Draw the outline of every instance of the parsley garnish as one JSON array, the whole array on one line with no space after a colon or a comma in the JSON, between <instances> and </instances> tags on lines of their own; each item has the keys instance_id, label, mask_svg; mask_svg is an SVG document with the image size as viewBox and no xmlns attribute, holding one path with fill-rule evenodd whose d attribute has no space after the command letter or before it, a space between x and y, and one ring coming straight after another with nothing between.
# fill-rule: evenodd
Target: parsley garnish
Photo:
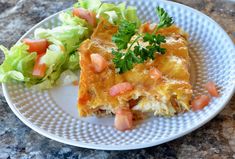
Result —
<instances>
[{"instance_id":1,"label":"parsley garnish","mask_svg":"<svg viewBox=\"0 0 235 159\"><path fill-rule=\"evenodd\" d=\"M118 33L113 36L112 39L113 42L117 44L118 50L126 49L129 42L134 34L136 34L137 30L136 32L137 27L135 23L131 23L126 20L122 20L119 26L119 30Z\"/></svg>"},{"instance_id":2,"label":"parsley garnish","mask_svg":"<svg viewBox=\"0 0 235 159\"><path fill-rule=\"evenodd\" d=\"M156 33L158 29L163 28L165 28L171 26L174 22L172 18L173 17L170 17L166 11L162 8L159 7L159 5L156 9L156 14L157 14L159 18L159 22L156 29L154 30L153 34L154 34Z\"/></svg>"},{"instance_id":3,"label":"parsley garnish","mask_svg":"<svg viewBox=\"0 0 235 159\"><path fill-rule=\"evenodd\" d=\"M143 36L143 41L145 42L149 42L150 45L145 48L149 48L150 53L152 51L156 52L156 51L161 54L164 54L166 50L165 48L161 48L160 45L161 43L165 43L166 41L165 42L165 37L159 34L157 35L146 33L144 37Z\"/></svg>"},{"instance_id":4,"label":"parsley garnish","mask_svg":"<svg viewBox=\"0 0 235 159\"><path fill-rule=\"evenodd\" d=\"M156 12L159 18L158 28L165 28L171 26L174 22L172 18L172 16L171 18L168 14L163 8L157 7Z\"/></svg>"},{"instance_id":5,"label":"parsley garnish","mask_svg":"<svg viewBox=\"0 0 235 159\"><path fill-rule=\"evenodd\" d=\"M164 54L166 50L165 48L161 48L160 45L161 43L165 43L165 37L161 35L160 34L156 35L157 30L161 28L165 28L170 26L174 23L173 22L172 18L167 14L163 8L157 7L156 12L159 18L159 23L155 30L154 30L153 34L146 33L145 35L142 35L138 33L136 24L135 23L131 23L126 20L121 21L118 32L112 37L112 41L117 45L118 50L112 50L112 54L114 55L113 61L119 73L122 73L132 69L136 63L142 63L147 60L150 59L155 59L155 53ZM148 42L149 45L145 47L139 45L138 40L141 39L145 42ZM136 34L136 38L131 42L130 43L131 39ZM127 45L130 44L129 46Z\"/></svg>"},{"instance_id":6,"label":"parsley garnish","mask_svg":"<svg viewBox=\"0 0 235 159\"><path fill-rule=\"evenodd\" d=\"M122 73L127 71L133 68L133 65L136 63L140 63L142 62L140 58L136 56L134 52L130 50L125 53L119 52L114 50L111 52L115 55L115 59L114 57L113 61L115 64L116 68L117 68L119 73Z\"/></svg>"}]
</instances>

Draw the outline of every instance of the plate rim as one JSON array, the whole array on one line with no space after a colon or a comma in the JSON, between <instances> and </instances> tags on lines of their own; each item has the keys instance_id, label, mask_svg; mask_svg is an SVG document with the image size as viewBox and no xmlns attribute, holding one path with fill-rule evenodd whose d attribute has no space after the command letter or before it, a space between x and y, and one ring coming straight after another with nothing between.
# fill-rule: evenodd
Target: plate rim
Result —
<instances>
[{"instance_id":1,"label":"plate rim","mask_svg":"<svg viewBox=\"0 0 235 159\"><path fill-rule=\"evenodd\" d=\"M51 133L35 125L19 112L12 100L8 92L7 85L6 83L2 83L3 93L8 104L11 109L16 116L26 125L36 132L48 138L56 141L62 143L74 146L93 149L104 150L131 150L150 147L162 144L173 140L183 136L199 128L208 122L212 119L220 112L221 112L231 99L232 98L235 91L235 82L232 87L232 88L228 94L224 97L224 102L222 103L220 108L213 114L212 115L205 118L198 124L183 132L177 134L173 136L157 140L147 143L141 143L133 145L110 145L100 144L86 143L79 141L70 140ZM230 45L234 45L231 39L223 28L216 22L211 18L205 14L195 9L185 5L176 2L160 0L159 1L164 3L167 5L177 5L191 11L204 17L209 21L215 25L225 36L227 43L230 43ZM67 10L72 8L68 8L66 9L58 12L46 18L35 25L24 34L21 37L17 42L17 43L23 38L30 32L48 20ZM235 54L235 45L233 49L233 50Z\"/></svg>"}]
</instances>

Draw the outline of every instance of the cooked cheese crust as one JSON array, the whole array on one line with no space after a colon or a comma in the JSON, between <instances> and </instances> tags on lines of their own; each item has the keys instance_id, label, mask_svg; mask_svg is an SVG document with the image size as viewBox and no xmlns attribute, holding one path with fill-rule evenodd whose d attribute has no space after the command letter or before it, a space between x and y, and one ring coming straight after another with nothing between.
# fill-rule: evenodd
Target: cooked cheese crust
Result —
<instances>
[{"instance_id":1,"label":"cooked cheese crust","mask_svg":"<svg viewBox=\"0 0 235 159\"><path fill-rule=\"evenodd\" d=\"M80 116L89 116L95 114L99 114L103 112L108 113L114 112L117 107L129 106L131 100L138 100L137 105L132 109L144 112L152 112L156 115L165 115L169 116L179 112L185 111L189 109L189 104L192 94L192 89L190 83L190 73L189 75L190 58L188 52L187 34L183 33L178 27L174 26L165 29L161 29L157 32L167 37L166 38L166 43L160 45L168 51L163 55L156 54L155 60L148 60L144 63L135 65L133 69L122 74L116 73L115 66L112 61L113 56L112 53L112 49L116 49L114 44L111 39L113 34L117 33L117 27L110 24L107 21L103 20L98 25L90 39L83 42L79 48L81 73L80 71L78 106ZM95 73L91 65L90 55L93 53L97 53L104 57L108 62L108 67L100 73ZM134 89L123 94L113 97L109 95L109 90L112 86L122 82L130 82L134 87ZM163 75L162 79L156 80L151 78L148 71L153 67L157 68ZM147 45L140 41L139 41L143 45Z\"/></svg>"}]
</instances>

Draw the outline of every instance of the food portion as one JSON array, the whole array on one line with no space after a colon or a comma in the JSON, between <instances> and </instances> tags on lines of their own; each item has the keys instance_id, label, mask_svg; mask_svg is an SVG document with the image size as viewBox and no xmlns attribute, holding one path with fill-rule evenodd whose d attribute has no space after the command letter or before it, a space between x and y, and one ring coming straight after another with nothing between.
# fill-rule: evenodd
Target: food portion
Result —
<instances>
[{"instance_id":1,"label":"food portion","mask_svg":"<svg viewBox=\"0 0 235 159\"><path fill-rule=\"evenodd\" d=\"M219 96L215 83L211 81L204 86L210 95L200 95L192 99L192 87L190 83L190 60L188 48L188 34L175 25L173 20L163 8L157 7L156 14L158 17L158 23L141 23L137 15L136 8L131 6L126 7L125 3L116 4L106 3L102 3L98 0L81 0L74 5L73 9L63 12L59 15L60 25L50 29L39 28L35 30L33 37L24 39L19 42L10 49L0 46L5 55L5 59L0 68L0 82L8 83L14 81L23 82L26 86L41 90L69 84L79 85L78 100L77 106L81 117L85 117L93 115L101 116L110 115L115 115L114 125L117 130L123 131L132 129L136 120L144 118L145 114L149 114L164 116L172 116L179 113L185 112L191 109L195 111L200 110L209 104L212 95L214 98ZM76 73L80 68L80 77L79 82Z\"/></svg>"},{"instance_id":2,"label":"food portion","mask_svg":"<svg viewBox=\"0 0 235 159\"><path fill-rule=\"evenodd\" d=\"M192 94L192 89L189 81L190 77L189 71L190 61L187 44L187 35L175 26L159 29L156 34L160 36L164 35L164 42L159 45L155 44L149 45L149 41L145 41L140 38L136 39L137 33L138 34L148 35L149 39L151 35L141 31L145 25L140 26L140 31L135 32L130 40L130 43L137 39L137 42L133 44L130 52L118 52L117 45L112 41L117 41L118 35L120 35L120 27L118 33L118 27L111 24L105 20L100 22L89 40L84 41L79 48L81 73L80 72L79 94L78 105L80 116L88 116L94 114L98 114L102 113L106 114L115 113L117 109L124 108L130 109L130 106L131 101L136 101L136 104L131 108L133 111L148 112L152 112L156 115L162 115L171 116L177 113L186 111L190 109L189 105ZM165 51L163 53L157 53L157 50L151 52L148 50L144 56L145 52L139 49L138 56L133 55L136 48L145 47L146 51L149 46ZM127 46L132 45L128 43ZM136 59L137 63L134 63Z\"/></svg>"},{"instance_id":3,"label":"food portion","mask_svg":"<svg viewBox=\"0 0 235 159\"><path fill-rule=\"evenodd\" d=\"M155 8L160 21L156 24L144 23L139 26L135 23L122 19L118 25L114 25L106 19L101 19L90 38L84 41L79 47L80 61L80 68L81 68L79 85L78 100L78 107L80 116L83 117L94 115L103 116L111 114L115 114L115 118L114 125L117 130L123 131L132 129L134 126L134 120L144 116L148 113L163 116L172 116L179 113L189 111L191 107L195 111L200 110L207 106L211 100L210 96L204 95L197 96L192 101L192 87L190 83L190 75L189 71L190 65L190 60L188 48L187 34L173 23L173 19L161 7ZM208 82L205 86L211 96L218 96L217 90L213 82Z\"/></svg>"}]
</instances>

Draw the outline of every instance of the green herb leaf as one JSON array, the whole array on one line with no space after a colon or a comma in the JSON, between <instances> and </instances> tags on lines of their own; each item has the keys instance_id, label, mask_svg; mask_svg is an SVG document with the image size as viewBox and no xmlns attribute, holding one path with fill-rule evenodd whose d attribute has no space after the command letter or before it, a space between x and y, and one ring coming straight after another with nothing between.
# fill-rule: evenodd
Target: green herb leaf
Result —
<instances>
[{"instance_id":1,"label":"green herb leaf","mask_svg":"<svg viewBox=\"0 0 235 159\"><path fill-rule=\"evenodd\" d=\"M157 29L164 28L171 26L174 22L172 18L173 17L170 17L166 11L162 8L159 7L159 5L156 9L156 12L159 18L159 22L157 28Z\"/></svg>"},{"instance_id":2,"label":"green herb leaf","mask_svg":"<svg viewBox=\"0 0 235 159\"><path fill-rule=\"evenodd\" d=\"M152 34L146 33L143 38L144 42L149 42L149 44L154 44L155 43L159 45L161 43L165 43L166 41L165 42L165 37L159 34L158 35L154 35Z\"/></svg>"},{"instance_id":3,"label":"green herb leaf","mask_svg":"<svg viewBox=\"0 0 235 159\"><path fill-rule=\"evenodd\" d=\"M113 59L114 65L115 63L116 68L118 68L118 72L121 73L123 73L127 71L132 69L134 64L136 63L140 63L143 61L140 58L135 55L134 51L129 50L128 52L124 53L113 50L112 49L112 54L116 56Z\"/></svg>"},{"instance_id":4,"label":"green herb leaf","mask_svg":"<svg viewBox=\"0 0 235 159\"><path fill-rule=\"evenodd\" d=\"M118 30L117 34L116 34L112 37L112 41L117 45L118 49L119 50L126 49L133 35L137 32L136 29L136 24L134 23L129 22L126 20L122 20L119 26L119 30Z\"/></svg>"},{"instance_id":5,"label":"green herb leaf","mask_svg":"<svg viewBox=\"0 0 235 159\"><path fill-rule=\"evenodd\" d=\"M160 28L170 27L173 23L173 22L172 18L166 13L164 9L157 7L157 13L159 17L160 20L158 26L154 31L152 34L147 33L144 35L137 34L136 38L130 43L131 38L137 33L136 29L136 25L135 23L131 23L125 20L120 23L119 29L117 34L116 34L112 37L112 41L116 43L118 50L112 50L112 54L114 55L113 61L119 73L122 73L132 69L135 65L133 64L142 63L149 59L153 59L154 61L156 53L163 54L166 52L166 49L161 47L161 43L165 43L166 41L164 36L160 35L161 34L156 35L156 31ZM145 47L141 46L138 42L141 38L144 42L148 42L149 45ZM127 51L123 52L120 50L124 50L127 49ZM129 42L130 44L128 48L128 46Z\"/></svg>"}]
</instances>

